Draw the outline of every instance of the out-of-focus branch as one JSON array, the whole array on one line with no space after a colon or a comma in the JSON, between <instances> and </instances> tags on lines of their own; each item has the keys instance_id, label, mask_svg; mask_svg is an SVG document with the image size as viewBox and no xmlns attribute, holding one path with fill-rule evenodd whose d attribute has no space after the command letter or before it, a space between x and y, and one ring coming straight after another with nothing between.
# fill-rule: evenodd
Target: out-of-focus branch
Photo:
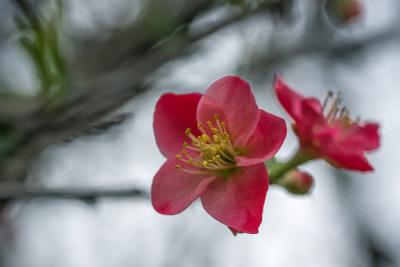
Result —
<instances>
[{"instance_id":1,"label":"out-of-focus branch","mask_svg":"<svg viewBox=\"0 0 400 267\"><path fill-rule=\"evenodd\" d=\"M149 193L145 191L135 188L106 189L75 188L56 189L36 188L22 185L12 184L0 184L0 201L21 200L36 198L48 198L71 199L78 199L86 201L90 201L95 200L101 198L123 198L123 197L149 199Z\"/></svg>"},{"instance_id":2,"label":"out-of-focus branch","mask_svg":"<svg viewBox=\"0 0 400 267\"><path fill-rule=\"evenodd\" d=\"M384 45L389 42L400 40L400 29L398 26L400 19L396 18L392 23L384 28L375 30L371 30L367 33L361 34L357 33L352 36L341 37L337 34L345 30L335 28L327 21L320 9L316 9L314 15L310 16L301 34L294 38L287 34L282 34L282 32L275 32L276 36L271 36L271 47L265 47L267 52L252 59L251 65L250 69L257 70L263 69L264 70L269 68L275 64L284 62L300 56L318 55L324 57L330 57L333 59L345 59L350 57L371 47L379 45ZM318 0L314 0L315 5L323 3ZM393 8L398 10L400 6L396 4Z\"/></svg>"},{"instance_id":3,"label":"out-of-focus branch","mask_svg":"<svg viewBox=\"0 0 400 267\"><path fill-rule=\"evenodd\" d=\"M86 72L87 76L78 82L74 80L72 91L76 92L62 105L51 111L40 98L26 103L22 101L13 102L0 100L0 130L1 120L12 122L17 130L15 134L10 129L10 135L17 136L19 147L8 157L0 160L0 177L4 180L20 181L24 179L31 159L35 157L47 146L86 132L96 125L125 103L148 89L143 82L162 65L180 57L185 48L225 27L258 14L278 9L285 1L266 2L256 10L243 10L209 27L197 35L190 35L187 26L200 12L212 8L212 1L198 0L185 2L182 13L177 15L176 20L180 23L178 28L170 27L170 32L166 31L162 42L153 36L139 35L132 39L139 42L117 50L117 44L125 44L125 37L136 30L141 31L135 26L130 30L124 32L87 54L85 61L98 66L104 64L108 66L93 69L83 63L83 55L71 67L79 75ZM316 42L309 42L306 35L292 46L279 45L266 57L259 57L259 64L263 66L282 61L294 56L311 53L328 54L339 54L358 49L390 39L398 38L397 29L389 30L361 38L335 42L326 41ZM113 50L117 55L118 60L110 62L102 56ZM91 45L87 44L86 52L92 49Z\"/></svg>"},{"instance_id":4,"label":"out-of-focus branch","mask_svg":"<svg viewBox=\"0 0 400 267\"><path fill-rule=\"evenodd\" d=\"M181 13L176 15L179 28L169 28L171 37L160 45L156 45L161 41L153 36L137 34L136 38L132 38L131 30L118 36L98 48L89 46L85 51L94 50L86 55L83 62L84 52L70 68L78 75L96 76L92 78L85 77L79 80L74 80L74 88L69 88L74 94L68 96L68 100L55 108L50 108L40 99L33 100L28 103L19 100L15 102L17 108L11 103L0 103L0 120L11 121L16 131L11 134L17 137L17 147L6 158L0 159L0 176L4 180L23 181L31 160L35 157L47 146L86 132L122 105L147 89L143 83L148 76L170 60L176 59L181 55L184 48L230 24L265 10L275 10L280 1L272 4L268 3L258 9L237 14L209 28L197 36L189 36L186 26L201 12L212 7L213 1L199 0L185 1ZM126 37L137 42L124 49L118 49L117 44L125 44ZM110 51L117 53L118 62L109 62L105 56ZM108 66L86 71L84 61L99 66L103 64ZM143 31L139 26L132 27L139 33ZM17 110L18 116L6 109ZM166 32L162 40L170 36ZM13 117L11 120L6 118L7 114ZM161 1L155 0L155 4ZM24 4L28 2L21 0ZM131 61L128 65L129 57Z\"/></svg>"}]
</instances>

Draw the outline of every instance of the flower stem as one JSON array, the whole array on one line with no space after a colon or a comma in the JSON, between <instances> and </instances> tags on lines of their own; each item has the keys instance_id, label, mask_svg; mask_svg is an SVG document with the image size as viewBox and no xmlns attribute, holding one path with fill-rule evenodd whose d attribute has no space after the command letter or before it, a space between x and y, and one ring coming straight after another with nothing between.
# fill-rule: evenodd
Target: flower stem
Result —
<instances>
[{"instance_id":1,"label":"flower stem","mask_svg":"<svg viewBox=\"0 0 400 267\"><path fill-rule=\"evenodd\" d=\"M315 158L311 152L310 150L300 148L297 152L290 160L285 163L279 162L274 158L264 163L266 164L266 165L269 169L269 178L271 183L275 183L275 181L279 180L287 171L291 170L304 163Z\"/></svg>"}]
</instances>

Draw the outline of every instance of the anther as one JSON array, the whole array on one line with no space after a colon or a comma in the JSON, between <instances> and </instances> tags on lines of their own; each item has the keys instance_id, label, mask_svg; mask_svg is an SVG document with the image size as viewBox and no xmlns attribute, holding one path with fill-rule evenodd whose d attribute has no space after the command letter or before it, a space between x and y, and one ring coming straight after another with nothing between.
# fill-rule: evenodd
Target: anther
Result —
<instances>
[{"instance_id":1,"label":"anther","mask_svg":"<svg viewBox=\"0 0 400 267\"><path fill-rule=\"evenodd\" d=\"M174 156L178 159L182 158L181 157L181 155L178 155L178 154Z\"/></svg>"},{"instance_id":2,"label":"anther","mask_svg":"<svg viewBox=\"0 0 400 267\"><path fill-rule=\"evenodd\" d=\"M225 150L226 147L224 142L226 141L222 142L224 143L221 143L220 147L221 145L221 150Z\"/></svg>"},{"instance_id":3,"label":"anther","mask_svg":"<svg viewBox=\"0 0 400 267\"><path fill-rule=\"evenodd\" d=\"M332 91L328 91L324 99L323 105L322 106L322 110L325 110L328 103L328 102L333 95L333 92Z\"/></svg>"},{"instance_id":4,"label":"anther","mask_svg":"<svg viewBox=\"0 0 400 267\"><path fill-rule=\"evenodd\" d=\"M186 151L184 150L182 150L182 155L186 157L187 155Z\"/></svg>"},{"instance_id":5,"label":"anther","mask_svg":"<svg viewBox=\"0 0 400 267\"><path fill-rule=\"evenodd\" d=\"M202 135L202 139L205 143L206 142L209 140L209 137L205 134Z\"/></svg>"},{"instance_id":6,"label":"anther","mask_svg":"<svg viewBox=\"0 0 400 267\"><path fill-rule=\"evenodd\" d=\"M219 139L217 135L213 135L213 139L217 144L219 141Z\"/></svg>"},{"instance_id":7,"label":"anther","mask_svg":"<svg viewBox=\"0 0 400 267\"><path fill-rule=\"evenodd\" d=\"M198 128L201 128L202 127L202 123L199 123L198 126Z\"/></svg>"},{"instance_id":8,"label":"anther","mask_svg":"<svg viewBox=\"0 0 400 267\"><path fill-rule=\"evenodd\" d=\"M218 114L214 114L214 120L218 120Z\"/></svg>"},{"instance_id":9,"label":"anther","mask_svg":"<svg viewBox=\"0 0 400 267\"><path fill-rule=\"evenodd\" d=\"M210 127L212 127L212 125L210 121L207 121L207 125Z\"/></svg>"},{"instance_id":10,"label":"anther","mask_svg":"<svg viewBox=\"0 0 400 267\"><path fill-rule=\"evenodd\" d=\"M176 165L174 166L178 169L179 169L183 168L179 165Z\"/></svg>"},{"instance_id":11,"label":"anther","mask_svg":"<svg viewBox=\"0 0 400 267\"><path fill-rule=\"evenodd\" d=\"M186 141L183 143L183 147L186 148L188 147L188 145Z\"/></svg>"},{"instance_id":12,"label":"anther","mask_svg":"<svg viewBox=\"0 0 400 267\"><path fill-rule=\"evenodd\" d=\"M185 130L185 135L188 136L190 134L191 128L187 128L186 132Z\"/></svg>"}]
</instances>

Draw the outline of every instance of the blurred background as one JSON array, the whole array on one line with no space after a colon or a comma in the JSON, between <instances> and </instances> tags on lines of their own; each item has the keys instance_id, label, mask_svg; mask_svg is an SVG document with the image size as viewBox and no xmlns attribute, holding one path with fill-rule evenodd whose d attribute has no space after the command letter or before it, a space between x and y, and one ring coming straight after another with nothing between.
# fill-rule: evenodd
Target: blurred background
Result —
<instances>
[{"instance_id":1,"label":"blurred background","mask_svg":"<svg viewBox=\"0 0 400 267\"><path fill-rule=\"evenodd\" d=\"M99 0L95 1L73 0L3 0L0 6L0 266L60 267L177 266L318 266L331 267L400 266L400 180L398 176L400 116L400 2L395 0L229 0ZM152 178L165 160L156 146L152 128L154 106L162 93L204 92L211 83L226 75L237 75L250 83L260 108L279 116L286 116L275 101L271 91L274 73L279 73L293 87L303 94L323 98L328 90L342 92L344 103L355 117L380 123L381 148L368 156L376 171L367 174L335 170L323 161L311 162L301 167L316 178L310 194L295 196L272 184L267 195L262 224L258 235L232 235L228 228L210 217L197 201L177 217L160 215L152 208L149 195ZM297 137L290 131L277 158L287 160L297 149Z\"/></svg>"}]
</instances>

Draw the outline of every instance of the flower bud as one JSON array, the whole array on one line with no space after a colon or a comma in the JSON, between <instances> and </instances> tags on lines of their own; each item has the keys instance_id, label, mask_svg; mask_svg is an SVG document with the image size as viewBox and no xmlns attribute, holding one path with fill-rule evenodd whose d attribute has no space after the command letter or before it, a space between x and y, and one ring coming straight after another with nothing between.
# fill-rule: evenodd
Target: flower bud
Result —
<instances>
[{"instance_id":1,"label":"flower bud","mask_svg":"<svg viewBox=\"0 0 400 267\"><path fill-rule=\"evenodd\" d=\"M358 0L327 0L326 5L326 7L327 11L331 18L340 23L345 23L350 21L358 17L362 14L362 9L361 5Z\"/></svg>"},{"instance_id":2,"label":"flower bud","mask_svg":"<svg viewBox=\"0 0 400 267\"><path fill-rule=\"evenodd\" d=\"M284 187L290 192L294 194L304 194L308 193L311 187L313 182L313 178L307 173L301 171L297 169L293 169L284 174L282 178L280 179L279 184Z\"/></svg>"}]
</instances>

